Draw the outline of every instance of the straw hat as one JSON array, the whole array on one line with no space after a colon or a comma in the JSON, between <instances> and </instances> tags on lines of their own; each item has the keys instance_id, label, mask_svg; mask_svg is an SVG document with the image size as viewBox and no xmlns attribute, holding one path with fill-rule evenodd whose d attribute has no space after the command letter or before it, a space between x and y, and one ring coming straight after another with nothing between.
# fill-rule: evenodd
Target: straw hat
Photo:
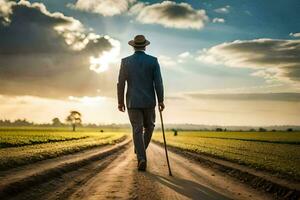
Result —
<instances>
[{"instance_id":1,"label":"straw hat","mask_svg":"<svg viewBox=\"0 0 300 200\"><path fill-rule=\"evenodd\" d=\"M127 43L130 45L134 47L144 47L150 44L151 43L147 40L146 39L144 35L136 35L134 38L134 40L131 40Z\"/></svg>"}]
</instances>

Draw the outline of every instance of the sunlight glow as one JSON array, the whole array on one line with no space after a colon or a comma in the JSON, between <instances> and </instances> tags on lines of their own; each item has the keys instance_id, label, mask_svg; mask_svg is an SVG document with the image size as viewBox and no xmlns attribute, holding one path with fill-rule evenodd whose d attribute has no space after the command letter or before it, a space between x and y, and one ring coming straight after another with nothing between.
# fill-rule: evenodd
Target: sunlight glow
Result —
<instances>
[{"instance_id":1,"label":"sunlight glow","mask_svg":"<svg viewBox=\"0 0 300 200\"><path fill-rule=\"evenodd\" d=\"M68 99L72 101L83 103L83 104L88 105L99 104L99 102L102 102L106 100L106 98L101 96L90 97L88 96L79 97L69 96Z\"/></svg>"},{"instance_id":2,"label":"sunlight glow","mask_svg":"<svg viewBox=\"0 0 300 200\"><path fill-rule=\"evenodd\" d=\"M110 36L105 36L104 38L108 40L112 45L113 47L112 46L111 50L102 52L98 57L91 56L90 59L90 70L92 70L96 72L96 73L100 73L105 71L109 69L110 64L114 63L118 61L118 57L120 53L120 42L109 37Z\"/></svg>"}]
</instances>

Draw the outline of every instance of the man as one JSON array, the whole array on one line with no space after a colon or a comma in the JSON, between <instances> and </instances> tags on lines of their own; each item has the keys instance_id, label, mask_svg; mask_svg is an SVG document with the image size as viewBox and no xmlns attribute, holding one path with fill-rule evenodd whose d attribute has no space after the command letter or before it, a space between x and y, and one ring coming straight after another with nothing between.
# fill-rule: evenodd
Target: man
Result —
<instances>
[{"instance_id":1,"label":"man","mask_svg":"<svg viewBox=\"0 0 300 200\"><path fill-rule=\"evenodd\" d=\"M118 108L121 112L125 112L124 96L125 82L127 82L126 104L130 121L132 126L134 146L138 162L138 170L145 171L147 164L146 149L150 142L155 124L155 111L156 101L155 92L158 100L159 111L163 111L165 107L164 104L164 97L163 84L159 64L157 58L149 55L144 52L146 48L150 43L143 35L137 35L134 39L128 42L135 50L134 54L128 57L122 59L117 87L118 93Z\"/></svg>"}]
</instances>

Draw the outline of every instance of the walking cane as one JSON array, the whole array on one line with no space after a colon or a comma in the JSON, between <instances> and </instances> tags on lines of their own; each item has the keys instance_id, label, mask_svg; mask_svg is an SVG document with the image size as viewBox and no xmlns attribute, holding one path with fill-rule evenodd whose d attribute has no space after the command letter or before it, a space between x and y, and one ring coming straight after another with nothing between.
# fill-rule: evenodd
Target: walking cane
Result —
<instances>
[{"instance_id":1,"label":"walking cane","mask_svg":"<svg viewBox=\"0 0 300 200\"><path fill-rule=\"evenodd\" d=\"M167 162L169 172L169 176L172 176L172 174L169 161L168 157L167 146L165 136L164 126L163 122L162 111L159 110L161 122L161 126L163 135L164 143L165 151Z\"/></svg>"}]
</instances>

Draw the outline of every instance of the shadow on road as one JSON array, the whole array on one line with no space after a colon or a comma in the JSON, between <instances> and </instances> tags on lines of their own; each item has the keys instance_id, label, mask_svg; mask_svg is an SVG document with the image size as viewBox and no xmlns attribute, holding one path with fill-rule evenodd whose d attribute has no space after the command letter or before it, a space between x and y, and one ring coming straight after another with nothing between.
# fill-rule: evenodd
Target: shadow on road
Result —
<instances>
[{"instance_id":1,"label":"shadow on road","mask_svg":"<svg viewBox=\"0 0 300 200\"><path fill-rule=\"evenodd\" d=\"M152 172L146 172L145 175L146 176L154 181L156 181L165 186L188 198L192 199L211 200L228 200L231 199L209 188L192 181L175 177L165 177L151 173Z\"/></svg>"}]
</instances>

